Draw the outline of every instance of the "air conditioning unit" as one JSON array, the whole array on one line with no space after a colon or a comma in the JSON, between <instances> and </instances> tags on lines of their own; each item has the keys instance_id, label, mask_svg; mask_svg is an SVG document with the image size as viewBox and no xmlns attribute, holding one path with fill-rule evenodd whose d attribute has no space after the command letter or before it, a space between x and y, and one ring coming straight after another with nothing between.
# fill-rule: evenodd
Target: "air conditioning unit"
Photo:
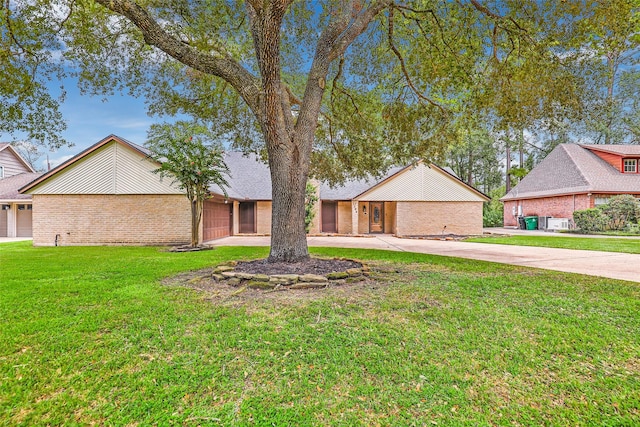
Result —
<instances>
[{"instance_id":1,"label":"air conditioning unit","mask_svg":"<svg viewBox=\"0 0 640 427\"><path fill-rule=\"evenodd\" d=\"M547 216L539 216L538 219L538 230L542 230L546 231L548 228L548 220L553 217Z\"/></svg>"},{"instance_id":2,"label":"air conditioning unit","mask_svg":"<svg viewBox=\"0 0 640 427\"><path fill-rule=\"evenodd\" d=\"M569 219L567 218L548 218L547 221L547 230L569 230Z\"/></svg>"}]
</instances>

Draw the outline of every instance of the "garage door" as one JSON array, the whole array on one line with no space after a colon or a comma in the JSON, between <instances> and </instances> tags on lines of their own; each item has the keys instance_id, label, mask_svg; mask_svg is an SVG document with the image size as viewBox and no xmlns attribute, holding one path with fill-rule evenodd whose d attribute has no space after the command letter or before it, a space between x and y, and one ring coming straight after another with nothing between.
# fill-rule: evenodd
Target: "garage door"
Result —
<instances>
[{"instance_id":1,"label":"garage door","mask_svg":"<svg viewBox=\"0 0 640 427\"><path fill-rule=\"evenodd\" d=\"M8 210L2 209L3 205L0 205L0 237L7 237L8 235Z\"/></svg>"},{"instance_id":2,"label":"garage door","mask_svg":"<svg viewBox=\"0 0 640 427\"><path fill-rule=\"evenodd\" d=\"M203 240L206 241L228 236L232 234L232 204L228 204L206 201L205 200L203 212Z\"/></svg>"},{"instance_id":3,"label":"garage door","mask_svg":"<svg viewBox=\"0 0 640 427\"><path fill-rule=\"evenodd\" d=\"M32 205L28 204L28 205L19 204L18 207L16 217L16 237L32 237Z\"/></svg>"}]
</instances>

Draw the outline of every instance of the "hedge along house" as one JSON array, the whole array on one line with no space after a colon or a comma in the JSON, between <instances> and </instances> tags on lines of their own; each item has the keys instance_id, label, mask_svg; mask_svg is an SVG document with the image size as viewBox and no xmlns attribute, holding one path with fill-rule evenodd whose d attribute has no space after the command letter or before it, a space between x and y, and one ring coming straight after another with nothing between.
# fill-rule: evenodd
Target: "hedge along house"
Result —
<instances>
[{"instance_id":1,"label":"hedge along house","mask_svg":"<svg viewBox=\"0 0 640 427\"><path fill-rule=\"evenodd\" d=\"M0 237L32 237L32 199L30 195L18 193L20 188L40 176L17 152L9 143L0 143Z\"/></svg>"},{"instance_id":2,"label":"hedge along house","mask_svg":"<svg viewBox=\"0 0 640 427\"><path fill-rule=\"evenodd\" d=\"M591 208L606 203L611 196L623 194L630 194L640 199L640 145L594 145L560 144L517 185L501 199L504 203L504 226L517 226L517 216L543 216L572 219L574 211Z\"/></svg>"},{"instance_id":3,"label":"hedge along house","mask_svg":"<svg viewBox=\"0 0 640 427\"><path fill-rule=\"evenodd\" d=\"M190 241L190 206L183 192L168 179L152 173L159 165L148 158L148 150L112 134L58 167L22 188L21 192L32 195L34 207L34 245L137 244L184 244ZM394 169L381 180L348 181L345 185L333 188L323 183L318 185L319 200L315 217L310 232L351 234L390 233L406 236L448 233L461 234L482 234L482 204L489 198L437 166L418 163L417 165ZM271 230L271 183L269 167L252 154L246 155L236 152L227 152L224 159L230 171L226 198L220 188L212 185L210 199L205 202L201 229L203 242L235 234L269 234Z\"/></svg>"}]
</instances>

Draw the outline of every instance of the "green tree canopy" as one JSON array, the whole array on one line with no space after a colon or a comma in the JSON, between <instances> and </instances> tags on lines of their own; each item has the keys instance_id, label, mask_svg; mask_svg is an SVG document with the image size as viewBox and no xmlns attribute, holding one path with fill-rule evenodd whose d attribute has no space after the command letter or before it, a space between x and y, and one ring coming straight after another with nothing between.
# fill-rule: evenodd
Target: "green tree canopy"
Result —
<instances>
[{"instance_id":1,"label":"green tree canopy","mask_svg":"<svg viewBox=\"0 0 640 427\"><path fill-rule=\"evenodd\" d=\"M64 90L60 87L60 96L56 98L50 91L49 82L51 78L61 77L63 69L55 57L62 47L59 40L56 36L62 23L43 13L42 5L25 2L16 3L4 0L0 9L0 136L21 133L31 142L58 148L66 143L59 134L67 127L59 110L59 103L64 97Z\"/></svg>"},{"instance_id":2,"label":"green tree canopy","mask_svg":"<svg viewBox=\"0 0 640 427\"><path fill-rule=\"evenodd\" d=\"M244 149L265 150L272 175L273 205L271 260L297 260L308 256L304 228L304 194L308 175L337 182L348 176L360 177L381 172L393 164L411 162L421 158L435 160L443 158L447 146L470 113L517 131L537 120L574 111L580 88L579 75L570 65L580 50L581 20L587 19L598 3L589 0L566 2L551 0L524 2L512 0L443 2L434 0L323 0L316 2L285 0L26 0L35 16L44 16L47 26L64 29L58 33L63 45L62 58L76 64L82 88L97 94L123 89L147 97L151 113L187 114L205 122L219 136Z\"/></svg>"},{"instance_id":3,"label":"green tree canopy","mask_svg":"<svg viewBox=\"0 0 640 427\"><path fill-rule=\"evenodd\" d=\"M228 169L224 161L221 147L212 142L210 133L206 127L189 122L179 121L173 124L158 124L151 127L146 145L151 153L150 157L160 163L160 167L154 171L162 177L166 177L176 183L184 190L191 207L191 246L195 247L201 243L200 234L200 228L204 202L210 194L209 187L214 184L221 188L226 197L226 193Z\"/></svg>"}]
</instances>

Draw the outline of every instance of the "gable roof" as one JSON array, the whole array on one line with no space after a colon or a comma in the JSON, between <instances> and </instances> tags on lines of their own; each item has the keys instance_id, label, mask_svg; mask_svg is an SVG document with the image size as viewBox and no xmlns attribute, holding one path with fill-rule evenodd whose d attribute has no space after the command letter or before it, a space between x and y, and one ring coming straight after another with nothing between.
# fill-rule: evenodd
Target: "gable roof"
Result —
<instances>
[{"instance_id":1,"label":"gable roof","mask_svg":"<svg viewBox=\"0 0 640 427\"><path fill-rule=\"evenodd\" d=\"M112 143L124 145L144 159L150 162L148 149L115 135L110 135L67 161L22 187L19 192L50 194L51 191L57 194L95 194L130 193L134 186L138 194L147 194L154 189L160 193L166 193L168 189L143 185L144 176L135 173L141 166L133 162L129 156L108 152ZM383 177L357 180L348 180L343 185L331 187L324 181L320 186L320 200L348 200L359 199L373 191L382 189L397 178L401 180L417 167L426 167L438 172L435 181L433 175L428 179L423 174L413 187L438 185L448 187L449 191L439 191L449 195L449 200L489 200L487 196L465 183L449 172L434 165L424 166L421 161L418 165L391 168ZM244 154L240 152L225 152L224 160L230 172L226 178L229 185L226 191L229 198L237 200L272 200L271 175L268 165L255 154ZM122 181L139 182L128 186L112 184L116 179L108 180L112 168L121 169ZM213 194L224 195L223 189L213 184L209 189ZM394 189L386 189L388 200L401 200L394 197ZM402 200L417 200L425 197L424 190L418 198L410 197ZM433 200L444 200L441 196Z\"/></svg>"},{"instance_id":2,"label":"gable roof","mask_svg":"<svg viewBox=\"0 0 640 427\"><path fill-rule=\"evenodd\" d=\"M491 200L488 196L464 182L446 170L434 164L426 164L421 161L403 168L391 176L380 182L357 197L358 200L367 201L385 201L389 200L402 201L436 201L440 202L447 201L486 201Z\"/></svg>"},{"instance_id":3,"label":"gable roof","mask_svg":"<svg viewBox=\"0 0 640 427\"><path fill-rule=\"evenodd\" d=\"M640 174L624 174L589 150L592 146L586 147L576 144L560 144L517 185L500 200L514 200L528 198L536 198L563 195L591 193L640 193ZM614 146L617 151L633 152L634 149L626 150ZM611 145L601 145L602 149L610 149Z\"/></svg>"},{"instance_id":4,"label":"gable roof","mask_svg":"<svg viewBox=\"0 0 640 427\"><path fill-rule=\"evenodd\" d=\"M158 168L158 163L148 157L149 151L145 148L117 136L110 135L32 182L21 188L20 192L34 194L179 194L183 192L172 184L172 180L163 180L160 176L152 173Z\"/></svg>"},{"instance_id":5,"label":"gable roof","mask_svg":"<svg viewBox=\"0 0 640 427\"><path fill-rule=\"evenodd\" d=\"M381 177L377 178L373 177L366 179L355 179L345 181L342 185L332 186L325 182L320 182L320 199L327 200L351 200L356 198L370 189L401 171L405 167L394 167Z\"/></svg>"},{"instance_id":6,"label":"gable roof","mask_svg":"<svg viewBox=\"0 0 640 427\"><path fill-rule=\"evenodd\" d=\"M592 144L580 144L581 147L591 150L599 151L618 155L623 156L640 156L640 145L632 145L612 144L608 145Z\"/></svg>"},{"instance_id":7,"label":"gable roof","mask_svg":"<svg viewBox=\"0 0 640 427\"><path fill-rule=\"evenodd\" d=\"M367 179L354 179L345 181L342 185L332 186L325 182L320 182L319 195L321 200L370 200L366 196L376 189L380 189L396 179L403 180L399 177L404 173L409 173L417 168L427 167L437 172L436 183L432 182L434 177L430 174L430 180L421 173L413 188L428 185L432 187L436 186L447 187L447 191L439 191L439 196L435 196L433 191L426 195L424 190L417 196L404 194L403 200L460 200L489 200L489 197L465 183L449 172L435 165L424 166L421 161L419 164L392 168L380 177L371 177ZM254 154L245 155L239 152L227 152L223 158L229 170L229 176L227 180L230 185L227 191L229 197L240 200L271 200L272 195L270 171L267 164L262 161ZM387 200L400 200L394 189L387 191ZM209 188L213 193L222 194L221 188L214 185Z\"/></svg>"},{"instance_id":8,"label":"gable roof","mask_svg":"<svg viewBox=\"0 0 640 427\"><path fill-rule=\"evenodd\" d=\"M0 152L10 152L17 161L24 166L25 169L30 173L36 173L32 166L22 158L22 157L17 151L10 143L4 142L0 142Z\"/></svg>"}]
</instances>

